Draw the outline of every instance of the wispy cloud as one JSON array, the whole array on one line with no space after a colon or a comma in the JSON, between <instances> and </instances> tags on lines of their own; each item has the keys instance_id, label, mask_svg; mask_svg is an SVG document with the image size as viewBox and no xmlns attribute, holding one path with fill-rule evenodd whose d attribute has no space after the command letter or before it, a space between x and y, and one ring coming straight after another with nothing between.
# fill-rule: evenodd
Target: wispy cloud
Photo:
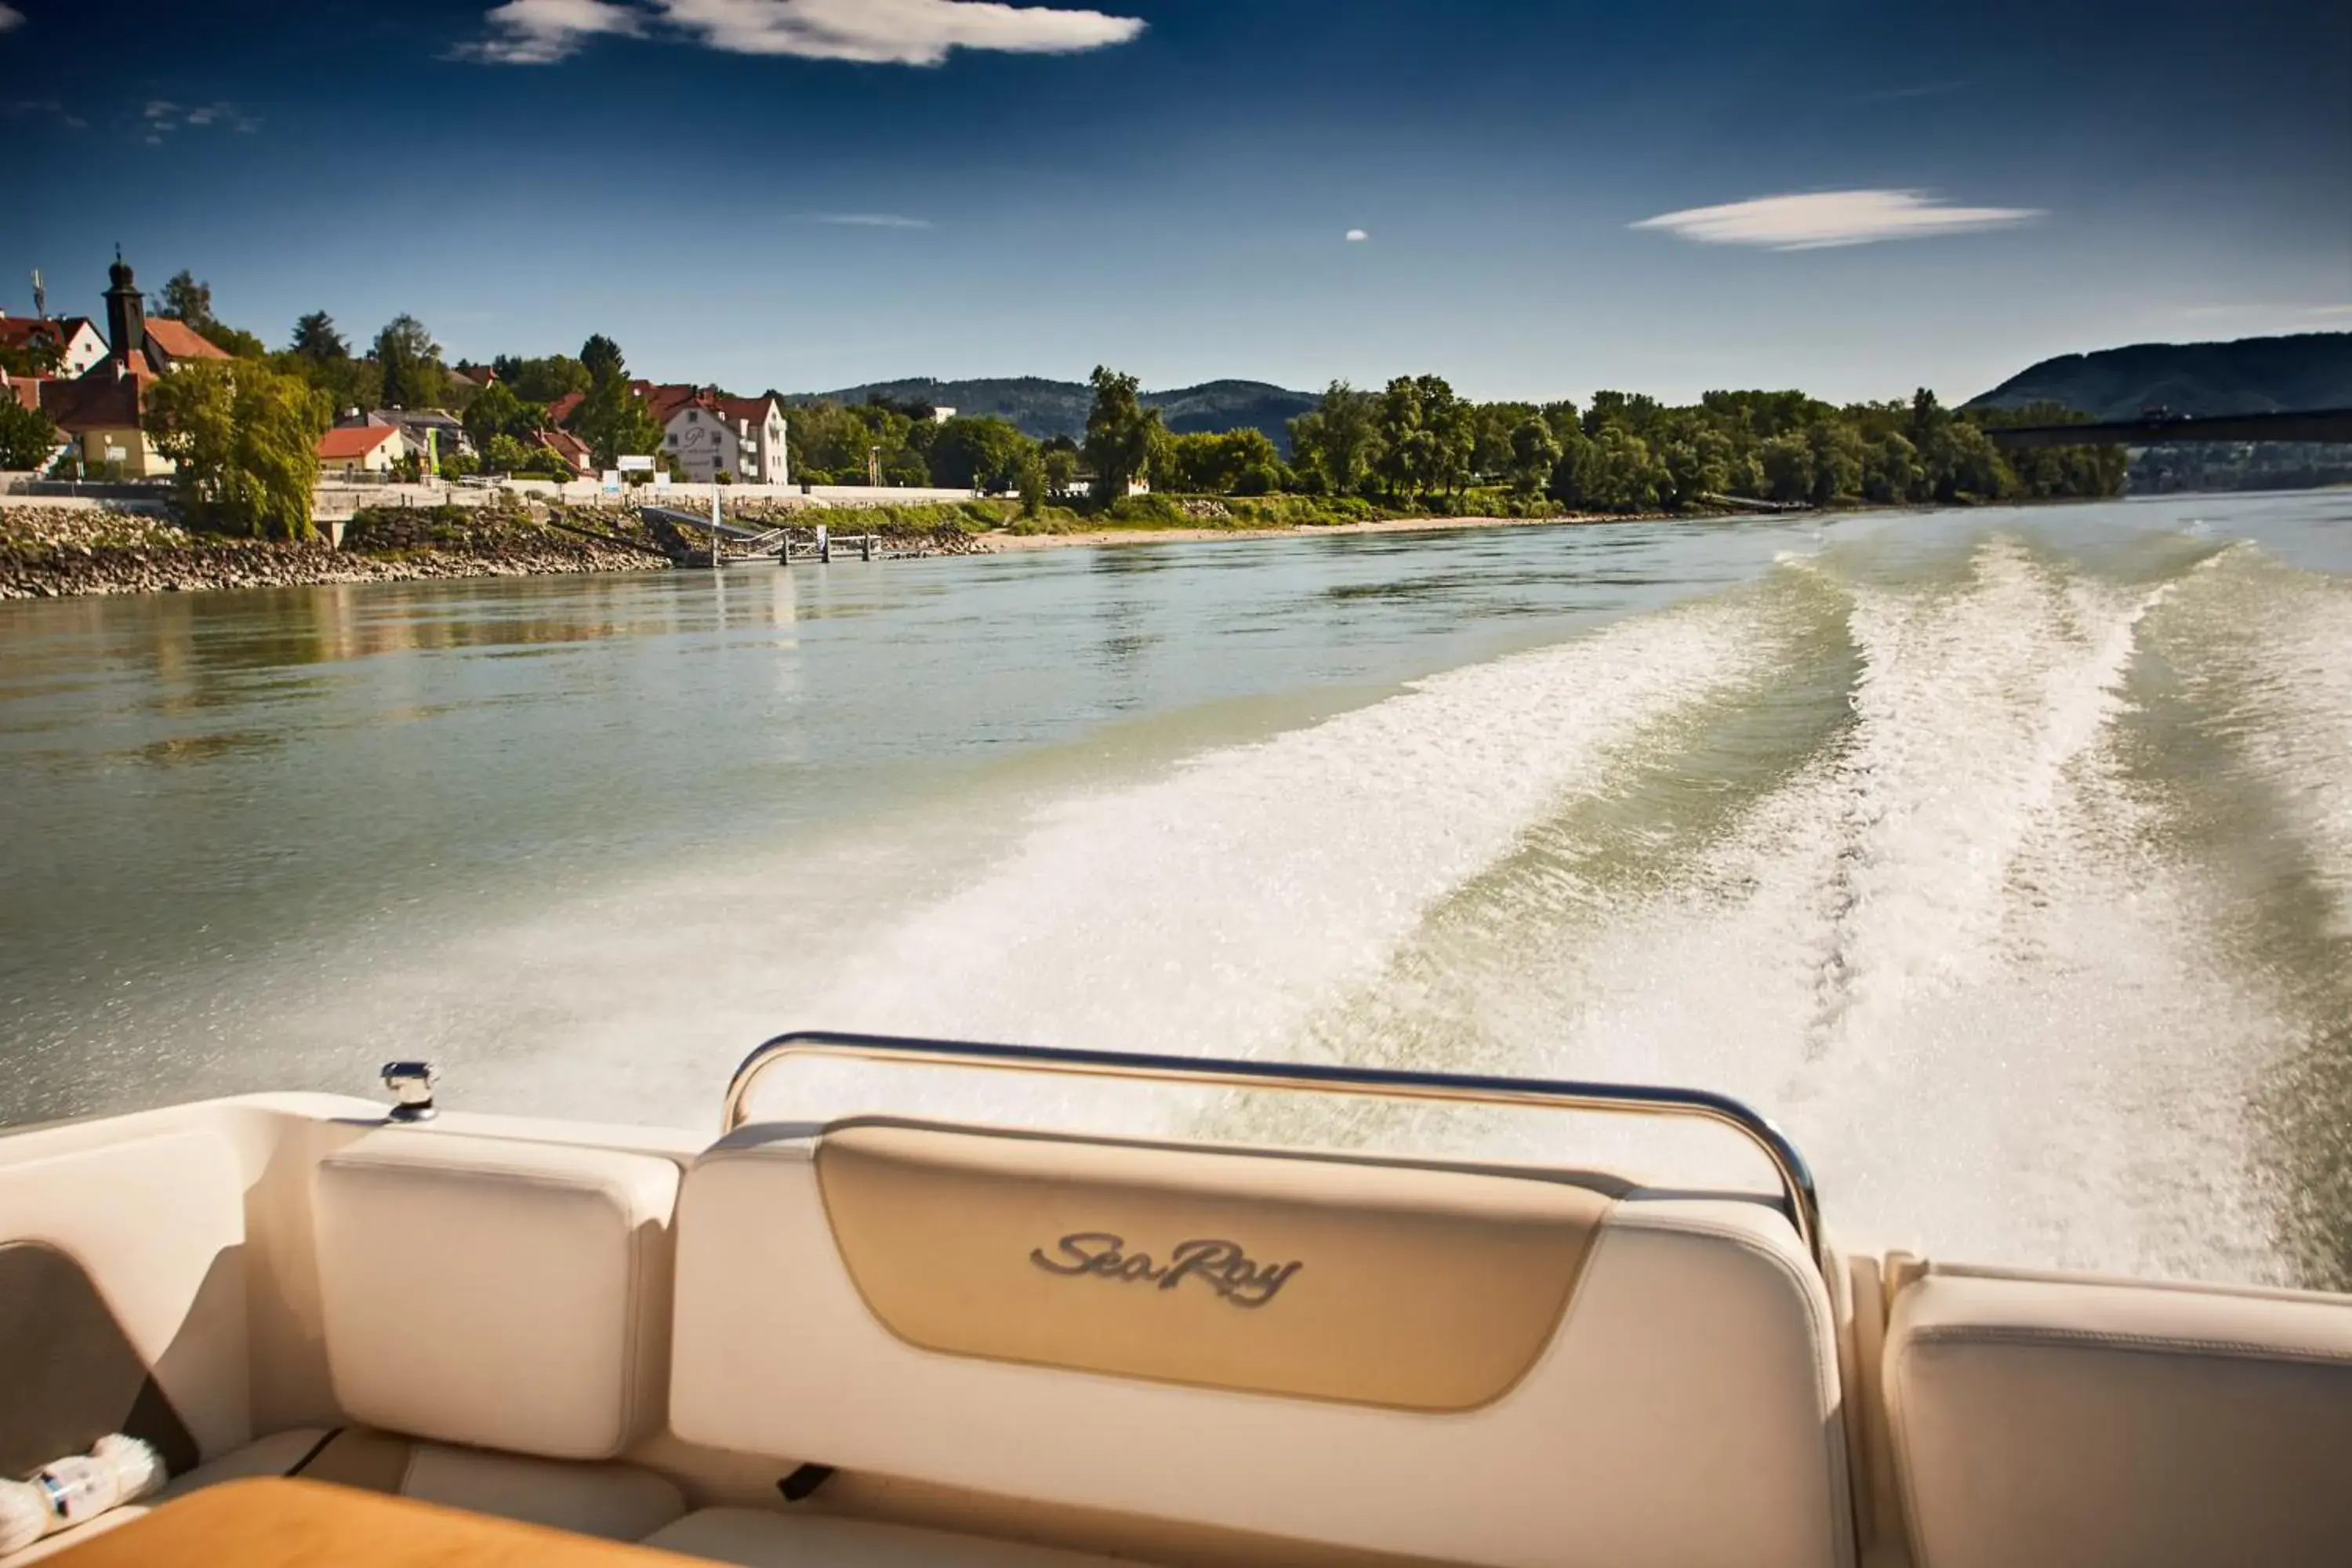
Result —
<instances>
[{"instance_id":1,"label":"wispy cloud","mask_svg":"<svg viewBox=\"0 0 2352 1568\"><path fill-rule=\"evenodd\" d=\"M5 33L22 26L26 19L22 12L5 3L0 3L0 33Z\"/></svg>"},{"instance_id":2,"label":"wispy cloud","mask_svg":"<svg viewBox=\"0 0 2352 1568\"><path fill-rule=\"evenodd\" d=\"M893 229L929 229L935 226L931 220L891 213L822 213L804 215L803 221L831 226Z\"/></svg>"},{"instance_id":3,"label":"wispy cloud","mask_svg":"<svg viewBox=\"0 0 2352 1568\"><path fill-rule=\"evenodd\" d=\"M247 135L258 130L262 121L240 110L236 104L225 101L186 107L172 100L157 99L145 101L139 118L139 129L143 140L150 145L161 145L169 137L184 129L226 128Z\"/></svg>"},{"instance_id":4,"label":"wispy cloud","mask_svg":"<svg viewBox=\"0 0 2352 1568\"><path fill-rule=\"evenodd\" d=\"M1957 206L1918 191L1853 190L1760 197L1738 203L1672 212L1632 224L1633 229L1664 231L1698 243L1759 247L1780 250L1811 249L2002 228L2029 223L2045 215L2040 209Z\"/></svg>"},{"instance_id":5,"label":"wispy cloud","mask_svg":"<svg viewBox=\"0 0 2352 1568\"><path fill-rule=\"evenodd\" d=\"M1345 237L1346 241L1352 244L1368 242L1370 237L1368 232L1361 228L1350 228L1346 233Z\"/></svg>"},{"instance_id":6,"label":"wispy cloud","mask_svg":"<svg viewBox=\"0 0 2352 1568\"><path fill-rule=\"evenodd\" d=\"M1127 42L1145 30L1142 20L1092 10L980 0L509 0L485 14L490 35L457 50L459 57L502 64L546 64L566 58L594 37L667 34L726 52L883 64L938 65L957 49L1020 53L1076 53Z\"/></svg>"},{"instance_id":7,"label":"wispy cloud","mask_svg":"<svg viewBox=\"0 0 2352 1568\"><path fill-rule=\"evenodd\" d=\"M9 101L0 105L0 116L13 121L28 120L52 120L70 130L88 130L89 121L68 110L60 99L49 97Z\"/></svg>"}]
</instances>

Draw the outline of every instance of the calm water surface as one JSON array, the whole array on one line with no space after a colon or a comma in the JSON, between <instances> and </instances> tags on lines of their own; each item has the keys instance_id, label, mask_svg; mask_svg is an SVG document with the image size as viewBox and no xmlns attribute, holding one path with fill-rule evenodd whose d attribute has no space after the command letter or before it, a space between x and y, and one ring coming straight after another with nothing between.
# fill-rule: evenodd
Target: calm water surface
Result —
<instances>
[{"instance_id":1,"label":"calm water surface","mask_svg":"<svg viewBox=\"0 0 2352 1568\"><path fill-rule=\"evenodd\" d=\"M0 1123L265 1088L366 1089L380 1059L430 1055L465 1107L707 1126L732 1062L766 1034L813 1026L1703 1084L1744 1096L1781 1120L1812 1157L1841 1236L1974 1258L2352 1285L2352 496L2340 493L1776 523L1644 525L1150 546L891 563L0 605ZM1259 1137L1463 1139L1499 1152L1615 1156L1618 1133L1202 1104L1181 1114ZM999 1113L995 1086L932 1092Z\"/></svg>"}]
</instances>

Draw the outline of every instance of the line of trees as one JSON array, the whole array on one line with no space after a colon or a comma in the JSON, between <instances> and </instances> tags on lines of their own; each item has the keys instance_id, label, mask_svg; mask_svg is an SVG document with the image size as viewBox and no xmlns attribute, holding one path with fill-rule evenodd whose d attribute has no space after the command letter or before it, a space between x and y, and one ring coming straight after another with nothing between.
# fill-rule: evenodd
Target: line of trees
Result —
<instances>
[{"instance_id":1,"label":"line of trees","mask_svg":"<svg viewBox=\"0 0 2352 1568\"><path fill-rule=\"evenodd\" d=\"M1172 435L1140 401L1138 378L1097 366L1083 443L1034 441L1003 419L959 417L934 426L929 408L881 399L852 406L816 403L794 408L790 426L794 472L820 482L933 484L1012 490L1034 464L1047 494L1072 495L1081 466L1096 502L1116 501L1140 480L1165 493L1245 497L1281 493L1355 498L1399 508L1461 507L1472 490L1504 492L1516 507L1624 513L1701 510L1727 498L1794 505L1945 504L2121 493L2126 455L2113 447L2050 447L2007 454L1987 434L2006 423L2065 423L2081 417L2053 404L2011 411L1949 411L1924 389L1909 400L1834 405L1795 391L1710 392L1696 405L1670 407L1644 395L1603 390L1585 405L1465 400L1440 375L1401 376L1376 392L1333 382L1314 409L1288 422L1288 458L1262 429Z\"/></svg>"}]
</instances>

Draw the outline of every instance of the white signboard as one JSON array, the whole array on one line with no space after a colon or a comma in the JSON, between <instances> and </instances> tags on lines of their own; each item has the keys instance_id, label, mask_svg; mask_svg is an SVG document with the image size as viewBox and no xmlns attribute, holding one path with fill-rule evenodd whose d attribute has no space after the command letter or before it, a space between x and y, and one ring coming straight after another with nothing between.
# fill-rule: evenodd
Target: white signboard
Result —
<instances>
[{"instance_id":1,"label":"white signboard","mask_svg":"<svg viewBox=\"0 0 2352 1568\"><path fill-rule=\"evenodd\" d=\"M605 470L602 476L602 487L604 494L618 494L621 488L620 475L617 470Z\"/></svg>"},{"instance_id":2,"label":"white signboard","mask_svg":"<svg viewBox=\"0 0 2352 1568\"><path fill-rule=\"evenodd\" d=\"M617 466L620 472L651 472L655 467L655 458L650 456L635 456L625 455L618 458Z\"/></svg>"},{"instance_id":3,"label":"white signboard","mask_svg":"<svg viewBox=\"0 0 2352 1568\"><path fill-rule=\"evenodd\" d=\"M110 461L118 462L126 461L129 454L127 449L121 446L110 444L104 449L105 458Z\"/></svg>"}]
</instances>

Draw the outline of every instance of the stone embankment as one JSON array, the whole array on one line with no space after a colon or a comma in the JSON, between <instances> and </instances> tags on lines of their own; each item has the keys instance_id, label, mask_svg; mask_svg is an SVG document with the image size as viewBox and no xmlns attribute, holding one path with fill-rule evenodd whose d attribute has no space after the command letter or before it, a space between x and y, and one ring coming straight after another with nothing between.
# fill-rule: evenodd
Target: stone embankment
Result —
<instances>
[{"instance_id":1,"label":"stone embankment","mask_svg":"<svg viewBox=\"0 0 2352 1568\"><path fill-rule=\"evenodd\" d=\"M0 599L299 585L362 582L656 570L708 563L709 534L615 508L379 508L362 510L343 527L340 549L322 539L299 544L227 538L188 531L151 516L114 510L0 505ZM904 518L878 513L831 523L837 536L871 531L892 555L966 554L991 548L971 532L930 515ZM789 524L795 555L814 554L816 534L804 508L755 503L729 510L729 522L761 530Z\"/></svg>"},{"instance_id":2,"label":"stone embankment","mask_svg":"<svg viewBox=\"0 0 2352 1568\"><path fill-rule=\"evenodd\" d=\"M299 585L358 582L664 569L667 562L642 545L634 549L567 533L516 514L450 520L428 510L363 513L348 529L341 550L322 541L301 543L268 542L194 533L151 518L113 511L0 507L0 599Z\"/></svg>"}]
</instances>

